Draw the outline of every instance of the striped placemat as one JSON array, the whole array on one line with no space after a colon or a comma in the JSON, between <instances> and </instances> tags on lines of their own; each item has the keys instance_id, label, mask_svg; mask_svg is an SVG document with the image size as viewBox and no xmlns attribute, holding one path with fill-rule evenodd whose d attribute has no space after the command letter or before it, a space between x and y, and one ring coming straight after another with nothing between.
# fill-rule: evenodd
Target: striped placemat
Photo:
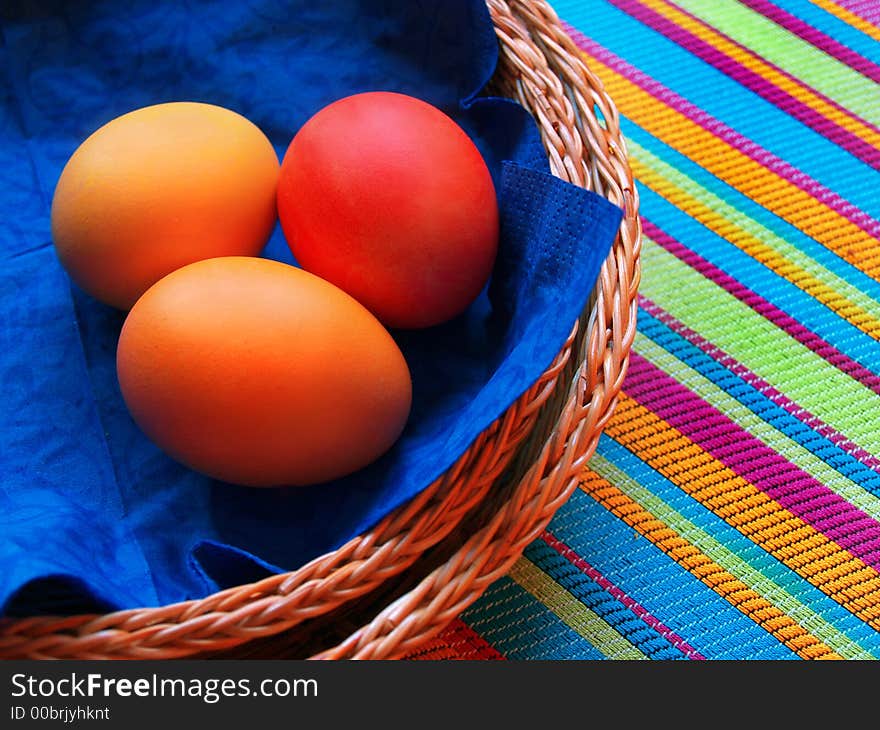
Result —
<instances>
[{"instance_id":1,"label":"striped placemat","mask_svg":"<svg viewBox=\"0 0 880 730\"><path fill-rule=\"evenodd\" d=\"M417 657L479 659L695 659L880 658L880 246L880 4L875 0L556 0L554 6L619 107L642 203L644 246L638 333L620 403L578 490L513 568Z\"/></svg>"}]
</instances>

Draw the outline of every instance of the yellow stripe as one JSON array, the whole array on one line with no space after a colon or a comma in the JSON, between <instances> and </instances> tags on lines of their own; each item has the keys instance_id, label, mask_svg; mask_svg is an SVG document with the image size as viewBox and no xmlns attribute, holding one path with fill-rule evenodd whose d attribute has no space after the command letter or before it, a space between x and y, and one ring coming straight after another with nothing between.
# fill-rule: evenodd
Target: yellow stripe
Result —
<instances>
[{"instance_id":1,"label":"yellow stripe","mask_svg":"<svg viewBox=\"0 0 880 730\"><path fill-rule=\"evenodd\" d=\"M657 179L666 183L674 196L679 189L686 194L684 202L691 198L697 201L697 211L709 211L711 219L717 221L723 236L730 235L737 238L744 234L749 237L745 241L757 240L761 244L767 245L784 263L777 273L787 278L807 290L813 278L822 284L837 303L834 308L848 311L850 306L867 313L867 320L880 322L880 303L858 287L830 270L792 243L770 229L747 213L735 207L697 181L636 142L631 137L626 140L631 158L637 158L638 163L650 169ZM851 320L860 321L854 313Z\"/></svg>"},{"instance_id":2,"label":"yellow stripe","mask_svg":"<svg viewBox=\"0 0 880 730\"><path fill-rule=\"evenodd\" d=\"M658 100L595 57L589 57L590 67L600 78L622 114L744 194L807 234L873 278L880 280L880 250L871 236L847 219L796 186L750 158L665 103Z\"/></svg>"},{"instance_id":3,"label":"yellow stripe","mask_svg":"<svg viewBox=\"0 0 880 730\"><path fill-rule=\"evenodd\" d=\"M820 281L792 261L780 255L769 246L671 182L656 170L645 163L634 149L630 159L630 165L634 175L638 180L715 233L746 253L772 271L804 291L857 328L875 339L880 340L880 321L826 284Z\"/></svg>"},{"instance_id":4,"label":"yellow stripe","mask_svg":"<svg viewBox=\"0 0 880 730\"><path fill-rule=\"evenodd\" d=\"M829 103L819 94L785 74L750 51L738 45L720 33L669 5L667 0L640 0L643 4L691 33L808 106L812 109L875 147L880 148L880 132L859 118L855 118L839 107Z\"/></svg>"},{"instance_id":5,"label":"yellow stripe","mask_svg":"<svg viewBox=\"0 0 880 730\"><path fill-rule=\"evenodd\" d=\"M664 420L626 395L622 393L614 417L606 427L605 433L630 450L688 494L876 630L880 630L880 574L793 514L712 456Z\"/></svg>"},{"instance_id":6,"label":"yellow stripe","mask_svg":"<svg viewBox=\"0 0 880 730\"><path fill-rule=\"evenodd\" d=\"M797 622L714 561L617 487L595 472L586 469L579 487L606 509L632 527L685 569L752 620L804 659L842 659L840 655L801 626Z\"/></svg>"},{"instance_id":7,"label":"yellow stripe","mask_svg":"<svg viewBox=\"0 0 880 730\"><path fill-rule=\"evenodd\" d=\"M880 41L880 30L876 27L859 16L829 0L809 0L815 5L857 29L875 40Z\"/></svg>"},{"instance_id":8,"label":"yellow stripe","mask_svg":"<svg viewBox=\"0 0 880 730\"><path fill-rule=\"evenodd\" d=\"M568 626L610 659L647 659L644 654L598 615L586 606L528 559L522 557L514 564L508 576L543 604Z\"/></svg>"}]
</instances>

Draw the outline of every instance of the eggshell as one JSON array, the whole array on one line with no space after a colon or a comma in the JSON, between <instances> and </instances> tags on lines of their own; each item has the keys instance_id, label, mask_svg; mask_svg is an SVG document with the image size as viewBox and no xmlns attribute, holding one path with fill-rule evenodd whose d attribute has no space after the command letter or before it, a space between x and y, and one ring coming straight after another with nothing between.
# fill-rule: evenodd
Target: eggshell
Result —
<instances>
[{"instance_id":1,"label":"eggshell","mask_svg":"<svg viewBox=\"0 0 880 730\"><path fill-rule=\"evenodd\" d=\"M257 255L264 246L277 220L275 197L279 167L277 155L268 139L253 123L231 110L203 103L177 102L144 107L112 120L87 138L67 162L54 193L51 215L52 236L59 259L74 281L99 300L125 310L151 285L175 269L201 259L229 255Z\"/></svg>"},{"instance_id":2,"label":"eggshell","mask_svg":"<svg viewBox=\"0 0 880 730\"><path fill-rule=\"evenodd\" d=\"M362 306L335 286L293 266L259 258L227 257L198 262L175 271L155 284L139 299L126 318L118 344L117 367L122 394L134 420L151 439L174 458L196 470L225 481L252 486L307 485L344 476L374 461L397 440L405 424L411 404L411 380L405 359L387 330Z\"/></svg>"},{"instance_id":3,"label":"eggshell","mask_svg":"<svg viewBox=\"0 0 880 730\"><path fill-rule=\"evenodd\" d=\"M473 142L454 121L438 109L413 97L389 92L371 92L343 98L317 112L296 134L283 159L278 189L279 216L288 243L298 262L306 269L338 285L361 302L389 327L421 328L443 322L462 312L478 295L491 274L497 250L499 225L496 195L489 170Z\"/></svg>"}]
</instances>

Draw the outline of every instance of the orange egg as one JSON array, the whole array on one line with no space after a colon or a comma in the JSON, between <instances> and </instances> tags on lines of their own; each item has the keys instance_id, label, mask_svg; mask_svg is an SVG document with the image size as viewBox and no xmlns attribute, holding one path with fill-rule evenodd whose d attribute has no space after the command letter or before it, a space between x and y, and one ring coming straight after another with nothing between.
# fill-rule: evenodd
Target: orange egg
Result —
<instances>
[{"instance_id":1,"label":"orange egg","mask_svg":"<svg viewBox=\"0 0 880 730\"><path fill-rule=\"evenodd\" d=\"M198 471L226 481L251 486L304 485L335 479L365 466L385 452L400 435L411 406L411 379L405 359L386 329L358 302L328 282L295 267L260 258L226 257L198 262L177 270L154 285L137 301L124 322L117 350L117 370L122 393L132 416L145 433L168 454Z\"/></svg>"},{"instance_id":2,"label":"orange egg","mask_svg":"<svg viewBox=\"0 0 880 730\"><path fill-rule=\"evenodd\" d=\"M265 244L276 222L275 194L279 169L278 158L269 140L253 123L231 110L203 103L179 102L144 107L110 121L85 140L66 164L54 193L51 215L52 236L60 261L74 281L100 301L127 310L148 287L173 270L205 258L232 255L257 255Z\"/></svg>"}]
</instances>

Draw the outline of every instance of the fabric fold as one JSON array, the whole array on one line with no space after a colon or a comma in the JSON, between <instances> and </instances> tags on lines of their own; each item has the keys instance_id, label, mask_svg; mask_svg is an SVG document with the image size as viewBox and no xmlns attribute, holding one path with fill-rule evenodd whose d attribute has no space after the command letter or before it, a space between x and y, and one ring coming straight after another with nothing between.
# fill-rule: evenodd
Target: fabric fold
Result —
<instances>
[{"instance_id":1,"label":"fabric fold","mask_svg":"<svg viewBox=\"0 0 880 730\"><path fill-rule=\"evenodd\" d=\"M57 1L38 5L12 1L1 10L6 70L12 80L2 95L0 160L0 211L10 224L1 230L3 343L0 372L6 391L0 463L0 607L19 615L157 605L205 596L214 590L296 567L359 534L431 483L542 373L556 355L586 301L619 224L621 211L599 197L549 176L536 125L517 103L478 95L496 67L498 42L482 0L433 0L426 2L264 0L179 3L135 1L82 3ZM146 439L127 414L115 377L115 347L124 316L69 285L49 243L49 197L65 162L83 139L109 119L140 106L172 100L205 101L234 109L261 127L281 156L300 125L323 105L349 94L380 88L421 97L452 114L479 146L496 181L502 224L499 260L490 286L464 315L445 325L418 332L394 332L414 375L414 410L403 436L387 456L353 476L316 487L255 490L213 481L174 462ZM262 255L293 262L278 226Z\"/></svg>"}]
</instances>

